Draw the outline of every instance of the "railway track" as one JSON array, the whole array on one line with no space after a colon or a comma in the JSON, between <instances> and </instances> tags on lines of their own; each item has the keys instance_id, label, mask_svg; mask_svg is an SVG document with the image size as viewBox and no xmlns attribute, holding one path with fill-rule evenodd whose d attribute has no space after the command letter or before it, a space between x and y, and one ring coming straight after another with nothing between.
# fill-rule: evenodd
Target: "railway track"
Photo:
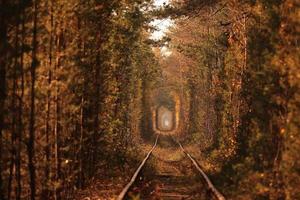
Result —
<instances>
[{"instance_id":1,"label":"railway track","mask_svg":"<svg viewBox=\"0 0 300 200\"><path fill-rule=\"evenodd\" d=\"M184 159L172 162L166 162L155 158L151 155L156 148L158 143L159 137L157 136L154 144L141 163L126 186L124 188L117 198L117 200L130 199L155 200L206 200L210 199L221 200L225 200L225 197L218 191L209 178L201 168L197 161L186 151L180 142L173 140L178 144L177 151L179 148ZM142 178L142 171L146 166L150 159L162 168L158 172L150 176L151 188L145 189L139 189L139 183ZM131 195L138 192L140 194Z\"/></svg>"}]
</instances>

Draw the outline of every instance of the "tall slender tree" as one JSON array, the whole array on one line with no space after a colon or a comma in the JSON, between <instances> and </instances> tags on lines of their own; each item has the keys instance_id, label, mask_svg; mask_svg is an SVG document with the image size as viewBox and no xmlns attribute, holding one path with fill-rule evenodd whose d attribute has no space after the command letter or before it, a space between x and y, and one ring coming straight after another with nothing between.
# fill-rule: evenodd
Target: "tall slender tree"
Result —
<instances>
[{"instance_id":1,"label":"tall slender tree","mask_svg":"<svg viewBox=\"0 0 300 200\"><path fill-rule=\"evenodd\" d=\"M30 198L31 200L35 200L36 196L36 179L35 156L35 116L35 106L36 94L35 90L36 76L36 69L38 65L38 60L37 56L38 46L37 31L38 27L38 10L39 0L35 0L33 3L33 20L32 41L32 55L31 53L32 58L30 70L31 79L30 92L31 97L30 98L30 114L29 133L29 137L27 146L28 156L28 168L30 176L30 184L31 194Z\"/></svg>"},{"instance_id":2,"label":"tall slender tree","mask_svg":"<svg viewBox=\"0 0 300 200\"><path fill-rule=\"evenodd\" d=\"M4 119L4 114L6 94L6 83L7 53L8 53L7 49L8 45L7 30L7 17L6 13L7 5L7 1L5 0L1 0L0 5L1 12L0 13L0 198L4 200L3 176L2 178L3 168L3 162L2 155L3 149L2 151L3 145L3 139Z\"/></svg>"}]
</instances>

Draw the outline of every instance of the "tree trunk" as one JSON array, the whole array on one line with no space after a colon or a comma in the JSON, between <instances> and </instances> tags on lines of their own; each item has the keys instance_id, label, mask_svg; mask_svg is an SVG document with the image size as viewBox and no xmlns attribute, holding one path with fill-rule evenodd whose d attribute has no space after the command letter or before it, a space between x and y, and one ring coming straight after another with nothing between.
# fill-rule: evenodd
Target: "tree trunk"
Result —
<instances>
[{"instance_id":1,"label":"tree trunk","mask_svg":"<svg viewBox=\"0 0 300 200\"><path fill-rule=\"evenodd\" d=\"M95 169L95 165L97 158L98 149L97 145L98 135L99 128L98 130L99 124L99 95L100 91L99 76L99 71L100 73L99 67L101 66L99 57L98 55L97 62L95 71L94 84L95 91L94 102L94 121L93 134L93 138L92 145L93 143L92 152L92 157L90 165L89 176L91 177L93 174Z\"/></svg>"},{"instance_id":2,"label":"tree trunk","mask_svg":"<svg viewBox=\"0 0 300 200\"><path fill-rule=\"evenodd\" d=\"M80 118L80 131L79 152L79 187L82 188L84 184L84 180L83 163L83 156L84 158L83 151L83 146L84 128L84 98L83 96L81 101Z\"/></svg>"},{"instance_id":3,"label":"tree trunk","mask_svg":"<svg viewBox=\"0 0 300 200\"><path fill-rule=\"evenodd\" d=\"M59 188L57 186L60 181L60 163L59 146L59 142L60 116L60 108L58 94L59 90L57 87L56 91L55 100L55 117L54 134L54 138L55 142L54 146L55 150L55 182L56 180L55 187L55 191L54 198L55 200L59 200L60 198Z\"/></svg>"},{"instance_id":4,"label":"tree trunk","mask_svg":"<svg viewBox=\"0 0 300 200\"><path fill-rule=\"evenodd\" d=\"M60 150L60 139L59 137L61 125L60 126L61 121L60 117L61 113L60 104L60 100L59 96L60 94L60 90L59 85L56 85L55 100L55 116L54 131L54 135L55 161L55 176L56 184L57 184L61 181L60 179L61 173ZM56 56L55 71L55 79L57 83L59 82L59 78L58 69L60 68L61 62L61 57L63 38L63 30L61 29L57 36L56 46L57 46ZM57 200L61 199L60 196L60 188L57 188L57 186L55 186L54 199Z\"/></svg>"},{"instance_id":5,"label":"tree trunk","mask_svg":"<svg viewBox=\"0 0 300 200\"><path fill-rule=\"evenodd\" d=\"M84 159L84 150L83 148L84 144L83 140L84 140L84 131L85 125L84 127L85 119L84 121L85 105L85 95L86 85L86 81L84 78L83 82L82 95L81 99L80 112L80 122L79 120L80 128L79 148L79 153L78 157L79 163L79 167L78 184L79 188L83 188L84 184L84 171L83 167ZM83 50L79 52L79 57L84 57L85 48L85 44L80 35L79 38L80 36L78 43L78 49ZM78 16L78 25L77 23L78 32L82 31L81 30L81 20Z\"/></svg>"},{"instance_id":6,"label":"tree trunk","mask_svg":"<svg viewBox=\"0 0 300 200\"><path fill-rule=\"evenodd\" d=\"M48 62L49 60L48 67L49 67L48 72L48 87L46 103L46 111L45 128L46 142L45 151L46 163L44 171L45 169L44 185L43 183L42 199L46 200L50 198L50 191L49 186L50 176L50 172L51 160L50 162L51 155L50 134L51 129L50 124L51 103L51 91L50 87L52 80L52 61L53 41L53 26L54 22L53 11L53 0L50 0L51 5L50 6L50 31L49 52Z\"/></svg>"},{"instance_id":7,"label":"tree trunk","mask_svg":"<svg viewBox=\"0 0 300 200\"><path fill-rule=\"evenodd\" d=\"M32 61L30 70L31 78L31 89L30 108L30 112L29 133L29 138L27 146L28 156L28 166L30 178L30 187L31 193L30 198L31 200L35 200L36 191L36 187L35 166L34 162L35 152L35 90L36 72L36 68L38 63L37 58L37 28L38 6L38 0L34 0L33 17L34 15L33 22L33 29L32 50Z\"/></svg>"},{"instance_id":8,"label":"tree trunk","mask_svg":"<svg viewBox=\"0 0 300 200\"><path fill-rule=\"evenodd\" d=\"M26 8L22 7L21 16L22 14L21 35L21 52L20 57L21 55L20 64L21 85L21 94L19 99L18 120L18 129L16 145L17 145L16 166L16 176L17 186L16 195L16 199L19 200L21 199L22 188L21 181L21 156L22 146L23 126L23 107L24 87L24 53L25 33L25 9ZM24 0L20 0L20 5L24 7L23 1Z\"/></svg>"},{"instance_id":9,"label":"tree trunk","mask_svg":"<svg viewBox=\"0 0 300 200\"><path fill-rule=\"evenodd\" d=\"M2 167L3 165L2 160L2 133L4 124L4 105L6 97L6 68L7 48L7 30L6 15L3 11L0 14L0 199L4 199L3 183L2 172L3 172ZM7 4L6 0L1 0L0 2L0 6L4 11L7 5Z\"/></svg>"},{"instance_id":10,"label":"tree trunk","mask_svg":"<svg viewBox=\"0 0 300 200\"><path fill-rule=\"evenodd\" d=\"M247 66L247 50L248 46L247 35L247 17L245 13L243 16L243 27L244 35L243 33L244 39L243 37L244 41L244 61L242 73L246 70Z\"/></svg>"},{"instance_id":11,"label":"tree trunk","mask_svg":"<svg viewBox=\"0 0 300 200\"><path fill-rule=\"evenodd\" d=\"M12 71L13 86L12 90L11 109L12 122L11 123L11 157L10 172L8 188L8 199L11 199L12 185L14 173L14 169L16 165L16 144L17 135L16 131L17 115L16 111L17 85L17 68L18 64L19 44L19 17L16 24L15 39L14 59L14 63Z\"/></svg>"}]
</instances>

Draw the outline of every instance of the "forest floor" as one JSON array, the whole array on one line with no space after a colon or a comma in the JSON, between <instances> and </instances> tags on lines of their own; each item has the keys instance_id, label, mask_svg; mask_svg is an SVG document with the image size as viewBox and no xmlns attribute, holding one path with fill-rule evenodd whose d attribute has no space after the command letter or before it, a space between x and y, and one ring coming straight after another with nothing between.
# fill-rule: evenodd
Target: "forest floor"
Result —
<instances>
[{"instance_id":1,"label":"forest floor","mask_svg":"<svg viewBox=\"0 0 300 200\"><path fill-rule=\"evenodd\" d=\"M198 173L195 168L178 146L173 146L165 147L161 145L154 150L152 155L149 160L148 160L137 181L128 193L127 199L132 200L149 200L170 199L174 200L178 199L198 199L196 200L206 199L205 189ZM129 181L132 175L142 160L142 158L132 166L127 166L122 169L117 169L110 175L104 176L100 174L90 181L89 185L86 189L78 191L76 200L110 200L115 199ZM187 148L187 151L197 156L195 158L201 161L201 156L197 155L195 151L196 148ZM151 148L151 144L142 146L142 151L147 152ZM207 164L206 168L210 168Z\"/></svg>"},{"instance_id":2,"label":"forest floor","mask_svg":"<svg viewBox=\"0 0 300 200\"><path fill-rule=\"evenodd\" d=\"M116 170L114 175L112 176L106 176L100 175L95 177L89 181L88 186L87 188L80 190L78 190L76 196L75 200L111 200L115 198L121 192L123 188L127 183L129 181L130 177L129 175L134 173L134 170L130 169L125 169L123 170ZM125 175L124 172L128 172Z\"/></svg>"},{"instance_id":3,"label":"forest floor","mask_svg":"<svg viewBox=\"0 0 300 200\"><path fill-rule=\"evenodd\" d=\"M132 176L142 160L144 155L153 147L150 145L143 144L141 147L140 155L136 152L137 155L129 163L124 166L106 166L105 169L99 169L97 175L87 183L87 187L83 189L77 191L75 196L75 200L112 200L116 198L121 192L124 187L130 180ZM147 168L147 172L149 171Z\"/></svg>"}]
</instances>

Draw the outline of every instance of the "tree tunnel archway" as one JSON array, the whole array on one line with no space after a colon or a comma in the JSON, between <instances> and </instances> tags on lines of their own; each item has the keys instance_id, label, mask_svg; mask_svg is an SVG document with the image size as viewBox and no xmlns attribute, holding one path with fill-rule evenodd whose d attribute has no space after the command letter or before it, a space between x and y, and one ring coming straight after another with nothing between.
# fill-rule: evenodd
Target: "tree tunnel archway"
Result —
<instances>
[{"instance_id":1,"label":"tree tunnel archway","mask_svg":"<svg viewBox=\"0 0 300 200\"><path fill-rule=\"evenodd\" d=\"M186 121L188 117L188 113L187 108L189 105L186 101L178 87L171 85L166 86L158 87L149 92L150 95L144 100L146 101L144 110L146 111L142 114L141 126L141 130L140 135L142 140L146 143L150 143L157 134L166 136L167 135L177 136L176 137L186 134ZM164 123L168 123L168 125L164 125Z\"/></svg>"}]
</instances>

